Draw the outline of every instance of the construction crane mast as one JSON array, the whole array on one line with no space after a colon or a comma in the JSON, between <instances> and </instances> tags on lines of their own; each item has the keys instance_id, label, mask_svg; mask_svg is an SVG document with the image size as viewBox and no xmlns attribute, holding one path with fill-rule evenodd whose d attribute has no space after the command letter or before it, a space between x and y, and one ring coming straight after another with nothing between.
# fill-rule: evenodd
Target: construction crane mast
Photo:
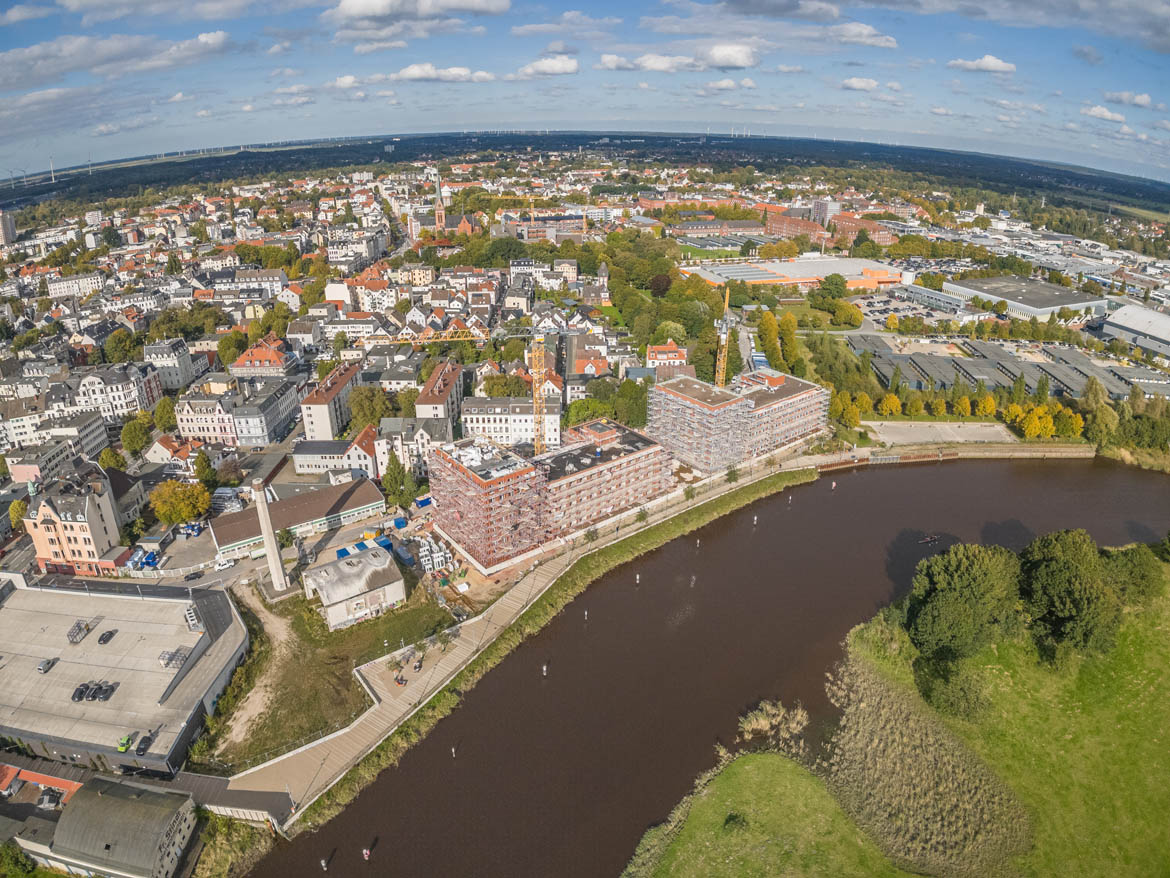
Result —
<instances>
[{"instance_id":1,"label":"construction crane mast","mask_svg":"<svg viewBox=\"0 0 1170 878\"><path fill-rule=\"evenodd\" d=\"M720 387L724 385L726 376L727 350L733 325L729 304L729 287L725 291L724 312L720 319L715 321L715 325L718 331L718 344L715 373L715 384Z\"/></svg>"},{"instance_id":2,"label":"construction crane mast","mask_svg":"<svg viewBox=\"0 0 1170 878\"><path fill-rule=\"evenodd\" d=\"M534 455L541 455L545 450L545 402L542 386L545 376L545 352L544 335L534 333L532 337L532 346L530 356L529 369L532 380L532 404L534 423Z\"/></svg>"}]
</instances>

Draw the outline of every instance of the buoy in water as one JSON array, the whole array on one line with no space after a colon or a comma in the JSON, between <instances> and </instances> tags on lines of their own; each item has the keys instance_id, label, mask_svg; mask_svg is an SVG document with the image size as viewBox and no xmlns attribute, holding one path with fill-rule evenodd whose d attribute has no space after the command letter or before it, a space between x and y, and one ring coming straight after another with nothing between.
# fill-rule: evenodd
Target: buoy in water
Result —
<instances>
[{"instance_id":1,"label":"buoy in water","mask_svg":"<svg viewBox=\"0 0 1170 878\"><path fill-rule=\"evenodd\" d=\"M370 850L367 848L363 848L362 853L364 860L368 861L370 858Z\"/></svg>"},{"instance_id":2,"label":"buoy in water","mask_svg":"<svg viewBox=\"0 0 1170 878\"><path fill-rule=\"evenodd\" d=\"M753 515L753 526L755 526L758 522L758 515Z\"/></svg>"},{"instance_id":3,"label":"buoy in water","mask_svg":"<svg viewBox=\"0 0 1170 878\"><path fill-rule=\"evenodd\" d=\"M451 753L453 760L456 756L456 749L453 745L451 748Z\"/></svg>"},{"instance_id":4,"label":"buoy in water","mask_svg":"<svg viewBox=\"0 0 1170 878\"><path fill-rule=\"evenodd\" d=\"M548 666L546 662L542 666L542 676L548 677L547 676Z\"/></svg>"},{"instance_id":5,"label":"buoy in water","mask_svg":"<svg viewBox=\"0 0 1170 878\"><path fill-rule=\"evenodd\" d=\"M636 584L641 582L640 581L640 574L636 572L636 576L635 578Z\"/></svg>"},{"instance_id":6,"label":"buoy in water","mask_svg":"<svg viewBox=\"0 0 1170 878\"><path fill-rule=\"evenodd\" d=\"M834 480L831 487L833 491L834 490L835 490L837 486L837 484Z\"/></svg>"},{"instance_id":7,"label":"buoy in water","mask_svg":"<svg viewBox=\"0 0 1170 878\"><path fill-rule=\"evenodd\" d=\"M584 615L586 622L588 619L588 611L586 608L584 611Z\"/></svg>"}]
</instances>

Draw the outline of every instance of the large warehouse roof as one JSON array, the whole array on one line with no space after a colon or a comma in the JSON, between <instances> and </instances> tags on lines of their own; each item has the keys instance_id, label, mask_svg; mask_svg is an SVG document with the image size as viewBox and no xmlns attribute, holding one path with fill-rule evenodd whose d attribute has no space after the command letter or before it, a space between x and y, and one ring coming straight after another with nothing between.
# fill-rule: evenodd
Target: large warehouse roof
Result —
<instances>
[{"instance_id":1,"label":"large warehouse roof","mask_svg":"<svg viewBox=\"0 0 1170 878\"><path fill-rule=\"evenodd\" d=\"M1106 323L1130 331L1153 337L1170 344L1170 315L1137 305L1126 305L1107 316Z\"/></svg>"}]
</instances>

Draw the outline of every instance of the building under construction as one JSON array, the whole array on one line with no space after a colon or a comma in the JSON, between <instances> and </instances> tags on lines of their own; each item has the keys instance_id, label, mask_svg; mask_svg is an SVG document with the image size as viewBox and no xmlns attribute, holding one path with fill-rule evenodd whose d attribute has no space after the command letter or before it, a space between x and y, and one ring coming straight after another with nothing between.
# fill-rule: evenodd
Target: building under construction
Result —
<instances>
[{"instance_id":1,"label":"building under construction","mask_svg":"<svg viewBox=\"0 0 1170 878\"><path fill-rule=\"evenodd\" d=\"M830 395L828 390L816 384L766 368L737 377L729 387L723 388L689 377L681 376L656 384L649 393L647 433L685 464L704 472L716 472L823 430L827 424Z\"/></svg>"},{"instance_id":2,"label":"building under construction","mask_svg":"<svg viewBox=\"0 0 1170 878\"><path fill-rule=\"evenodd\" d=\"M564 447L527 460L480 436L434 448L430 464L430 482L438 528L483 568L490 568L526 552L555 537L567 535L665 493L671 487L670 458L663 447L646 436L607 419L598 419L564 432Z\"/></svg>"}]
</instances>

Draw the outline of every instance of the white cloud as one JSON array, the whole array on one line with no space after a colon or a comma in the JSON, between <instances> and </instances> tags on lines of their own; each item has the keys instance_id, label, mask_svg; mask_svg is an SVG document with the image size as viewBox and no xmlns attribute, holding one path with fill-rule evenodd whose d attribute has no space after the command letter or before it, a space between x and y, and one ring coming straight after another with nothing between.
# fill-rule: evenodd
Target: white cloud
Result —
<instances>
[{"instance_id":1,"label":"white cloud","mask_svg":"<svg viewBox=\"0 0 1170 878\"><path fill-rule=\"evenodd\" d=\"M199 35L189 40L172 42L145 35L112 35L100 37L73 35L60 36L50 41L0 52L0 88L22 88L59 79L70 73L85 70L100 76L115 77L127 73L167 69L191 64L208 57L226 52L231 46L228 34L222 30Z\"/></svg>"},{"instance_id":2,"label":"white cloud","mask_svg":"<svg viewBox=\"0 0 1170 878\"><path fill-rule=\"evenodd\" d=\"M745 77L739 81L740 87L746 89L755 89L756 85L755 81L751 78Z\"/></svg>"},{"instance_id":3,"label":"white cloud","mask_svg":"<svg viewBox=\"0 0 1170 878\"><path fill-rule=\"evenodd\" d=\"M338 22L413 19L419 20L437 17L451 13L463 13L489 15L502 14L510 9L510 0L340 0L337 6L323 13L325 19Z\"/></svg>"},{"instance_id":4,"label":"white cloud","mask_svg":"<svg viewBox=\"0 0 1170 878\"><path fill-rule=\"evenodd\" d=\"M400 81L474 82L478 83L491 81L495 79L494 74L486 71L473 71L466 67L456 66L445 68L437 68L432 62L410 64L390 76L390 79Z\"/></svg>"},{"instance_id":5,"label":"white cloud","mask_svg":"<svg viewBox=\"0 0 1170 878\"><path fill-rule=\"evenodd\" d=\"M1070 121L1071 122L1066 122L1063 126L1065 130L1074 131L1080 131L1080 126L1075 123Z\"/></svg>"},{"instance_id":6,"label":"white cloud","mask_svg":"<svg viewBox=\"0 0 1170 878\"><path fill-rule=\"evenodd\" d=\"M254 111L254 105L249 103L244 105L240 108L243 112L247 112L249 113Z\"/></svg>"},{"instance_id":7,"label":"white cloud","mask_svg":"<svg viewBox=\"0 0 1170 878\"><path fill-rule=\"evenodd\" d=\"M112 135L141 129L158 122L158 117L139 117L123 119L116 122L103 122L94 128L92 134L99 137Z\"/></svg>"},{"instance_id":8,"label":"white cloud","mask_svg":"<svg viewBox=\"0 0 1170 878\"><path fill-rule=\"evenodd\" d=\"M1105 100L1110 103L1135 106L1150 109L1153 104L1151 96L1146 93L1136 94L1129 91L1122 91L1118 92L1105 92L1104 95Z\"/></svg>"},{"instance_id":9,"label":"white cloud","mask_svg":"<svg viewBox=\"0 0 1170 878\"><path fill-rule=\"evenodd\" d=\"M1154 127L1164 130L1170 131L1170 120L1166 119L1157 120L1154 124Z\"/></svg>"},{"instance_id":10,"label":"white cloud","mask_svg":"<svg viewBox=\"0 0 1170 878\"><path fill-rule=\"evenodd\" d=\"M554 55L549 57L542 57L521 67L511 78L520 79L527 79L545 76L572 75L579 72L579 64L577 58L567 55Z\"/></svg>"},{"instance_id":11,"label":"white cloud","mask_svg":"<svg viewBox=\"0 0 1170 878\"><path fill-rule=\"evenodd\" d=\"M166 103L178 103L191 100L191 96L185 95L181 90L167 99Z\"/></svg>"},{"instance_id":12,"label":"white cloud","mask_svg":"<svg viewBox=\"0 0 1170 878\"><path fill-rule=\"evenodd\" d=\"M195 112L196 117L201 118L207 118L212 115L211 110L204 108L199 110Z\"/></svg>"},{"instance_id":13,"label":"white cloud","mask_svg":"<svg viewBox=\"0 0 1170 878\"><path fill-rule=\"evenodd\" d=\"M307 93L309 91L309 87L304 84L294 84L292 85L279 87L274 89L274 93L280 95L294 95Z\"/></svg>"},{"instance_id":14,"label":"white cloud","mask_svg":"<svg viewBox=\"0 0 1170 878\"><path fill-rule=\"evenodd\" d=\"M902 92L902 86L900 82L896 81L890 81L885 83L885 87L891 91L898 92Z\"/></svg>"},{"instance_id":15,"label":"white cloud","mask_svg":"<svg viewBox=\"0 0 1170 878\"><path fill-rule=\"evenodd\" d=\"M271 55L278 55L288 51L291 47L291 41L283 41L275 43L266 50L266 54Z\"/></svg>"},{"instance_id":16,"label":"white cloud","mask_svg":"<svg viewBox=\"0 0 1170 878\"><path fill-rule=\"evenodd\" d=\"M602 54L599 61L594 67L595 69L606 70L633 70L637 69L636 65L625 57L614 54Z\"/></svg>"},{"instance_id":17,"label":"white cloud","mask_svg":"<svg viewBox=\"0 0 1170 878\"><path fill-rule=\"evenodd\" d=\"M755 49L748 45L742 44L716 44L700 51L699 59L711 67L719 69L738 69L754 67L758 64L758 60Z\"/></svg>"},{"instance_id":18,"label":"white cloud","mask_svg":"<svg viewBox=\"0 0 1170 878\"><path fill-rule=\"evenodd\" d=\"M1080 114L1105 121L1116 122L1124 122L1126 118L1122 114L1113 112L1101 105L1096 105L1089 107L1081 107Z\"/></svg>"},{"instance_id":19,"label":"white cloud","mask_svg":"<svg viewBox=\"0 0 1170 878\"><path fill-rule=\"evenodd\" d=\"M290 67L285 67L272 70L269 75L270 77L287 78L293 77L298 75L300 71Z\"/></svg>"},{"instance_id":20,"label":"white cloud","mask_svg":"<svg viewBox=\"0 0 1170 878\"><path fill-rule=\"evenodd\" d=\"M407 47L407 42L403 40L374 40L360 42L355 45L353 50L355 54L362 55L383 51L401 49Z\"/></svg>"},{"instance_id":21,"label":"white cloud","mask_svg":"<svg viewBox=\"0 0 1170 878\"><path fill-rule=\"evenodd\" d=\"M570 33L582 39L597 39L605 36L607 31L622 23L622 19L614 17L594 18L578 10L568 10L552 21L515 26L511 27L511 33L516 36L526 36L553 33Z\"/></svg>"},{"instance_id":22,"label":"white cloud","mask_svg":"<svg viewBox=\"0 0 1170 878\"><path fill-rule=\"evenodd\" d=\"M800 65L782 65L775 67L776 72L783 74L796 74L805 72L805 68Z\"/></svg>"},{"instance_id":23,"label":"white cloud","mask_svg":"<svg viewBox=\"0 0 1170 878\"><path fill-rule=\"evenodd\" d=\"M0 13L0 26L16 24L45 17L54 14L57 10L52 7L35 5L17 4Z\"/></svg>"},{"instance_id":24,"label":"white cloud","mask_svg":"<svg viewBox=\"0 0 1170 878\"><path fill-rule=\"evenodd\" d=\"M668 56L655 53L647 53L635 59L633 63L637 69L650 72L673 73L688 71L700 70L704 67L696 61L693 57L681 55Z\"/></svg>"},{"instance_id":25,"label":"white cloud","mask_svg":"<svg viewBox=\"0 0 1170 878\"><path fill-rule=\"evenodd\" d=\"M1123 124L1118 131L1119 134L1128 136L1134 134L1134 130L1127 125Z\"/></svg>"},{"instance_id":26,"label":"white cloud","mask_svg":"<svg viewBox=\"0 0 1170 878\"><path fill-rule=\"evenodd\" d=\"M705 87L709 90L718 91L733 90L737 88L737 83L732 78L724 78L724 79L707 83Z\"/></svg>"},{"instance_id":27,"label":"white cloud","mask_svg":"<svg viewBox=\"0 0 1170 878\"><path fill-rule=\"evenodd\" d=\"M839 43L891 49L897 48L897 42L894 37L880 33L873 26L859 22L848 22L842 24L830 26L827 30L827 34L830 39Z\"/></svg>"},{"instance_id":28,"label":"white cloud","mask_svg":"<svg viewBox=\"0 0 1170 878\"><path fill-rule=\"evenodd\" d=\"M840 88L847 90L862 91L869 92L875 90L878 86L877 81L869 78L855 77L851 77L842 81Z\"/></svg>"},{"instance_id":29,"label":"white cloud","mask_svg":"<svg viewBox=\"0 0 1170 878\"><path fill-rule=\"evenodd\" d=\"M356 87L359 83L358 77L352 75L343 75L338 77L332 82L332 87L344 90Z\"/></svg>"},{"instance_id":30,"label":"white cloud","mask_svg":"<svg viewBox=\"0 0 1170 878\"><path fill-rule=\"evenodd\" d=\"M980 58L973 60L954 59L948 62L947 67L967 71L997 73L1014 73L1016 69L1015 64L1004 61L990 54L986 54Z\"/></svg>"},{"instance_id":31,"label":"white cloud","mask_svg":"<svg viewBox=\"0 0 1170 878\"><path fill-rule=\"evenodd\" d=\"M578 49L568 44L563 40L553 40L541 52L542 55L574 55L578 54Z\"/></svg>"},{"instance_id":32,"label":"white cloud","mask_svg":"<svg viewBox=\"0 0 1170 878\"><path fill-rule=\"evenodd\" d=\"M948 108L940 106L935 106L930 108L930 113L939 116L951 116L955 114Z\"/></svg>"},{"instance_id":33,"label":"white cloud","mask_svg":"<svg viewBox=\"0 0 1170 878\"><path fill-rule=\"evenodd\" d=\"M302 106L316 102L312 96L303 95L295 95L285 98L278 98L273 101L273 106Z\"/></svg>"}]
</instances>

